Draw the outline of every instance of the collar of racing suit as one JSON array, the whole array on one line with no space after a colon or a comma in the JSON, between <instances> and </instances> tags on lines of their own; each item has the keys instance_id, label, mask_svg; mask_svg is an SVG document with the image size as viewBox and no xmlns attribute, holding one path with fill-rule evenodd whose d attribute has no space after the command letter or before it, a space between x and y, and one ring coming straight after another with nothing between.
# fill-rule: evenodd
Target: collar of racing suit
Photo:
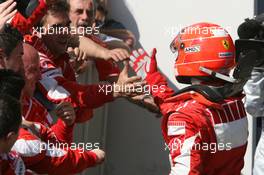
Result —
<instances>
[{"instance_id":1,"label":"collar of racing suit","mask_svg":"<svg viewBox=\"0 0 264 175\"><path fill-rule=\"evenodd\" d=\"M166 99L165 102L170 103L170 102L181 101L185 101L191 99L193 99L200 103L205 105L206 106L214 108L221 110L223 109L222 105L221 105L224 100L226 99L218 90L213 88L209 86L199 85L194 85L187 87L177 92L171 97ZM235 97L239 97L243 98L244 95L242 93L238 93Z\"/></svg>"}]
</instances>

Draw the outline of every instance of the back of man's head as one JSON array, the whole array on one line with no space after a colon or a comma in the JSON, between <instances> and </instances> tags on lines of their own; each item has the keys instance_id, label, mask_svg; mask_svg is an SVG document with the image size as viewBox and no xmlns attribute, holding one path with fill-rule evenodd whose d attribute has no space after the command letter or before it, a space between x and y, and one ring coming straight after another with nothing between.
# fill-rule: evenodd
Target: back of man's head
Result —
<instances>
[{"instance_id":1,"label":"back of man's head","mask_svg":"<svg viewBox=\"0 0 264 175\"><path fill-rule=\"evenodd\" d=\"M51 3L48 5L48 9L46 14L42 19L39 25L39 27L43 26L46 21L48 15L56 16L67 15L67 17L70 9L68 2L67 4L66 1L62 0L59 0L53 3Z\"/></svg>"},{"instance_id":2,"label":"back of man's head","mask_svg":"<svg viewBox=\"0 0 264 175\"><path fill-rule=\"evenodd\" d=\"M24 53L22 57L24 65L24 68L28 67L31 64L37 62L39 62L39 55L37 50L29 44L25 43L23 43L23 47Z\"/></svg>"},{"instance_id":3,"label":"back of man's head","mask_svg":"<svg viewBox=\"0 0 264 175\"><path fill-rule=\"evenodd\" d=\"M23 39L22 35L21 35L17 29L10 28L6 28L5 31L1 32L0 35L0 59L3 55L1 54L3 54L7 57L9 57L11 53L16 47Z\"/></svg>"},{"instance_id":4,"label":"back of man's head","mask_svg":"<svg viewBox=\"0 0 264 175\"><path fill-rule=\"evenodd\" d=\"M4 94L0 94L0 139L3 139L7 137L9 133L18 133L19 127L22 121L21 114L21 107L19 101L11 96Z\"/></svg>"},{"instance_id":5,"label":"back of man's head","mask_svg":"<svg viewBox=\"0 0 264 175\"><path fill-rule=\"evenodd\" d=\"M22 76L16 73L11 70L7 70L3 69L1 70L0 71L0 94L6 94L11 96L17 99L18 101L20 98L22 89L24 88L25 82Z\"/></svg>"}]
</instances>

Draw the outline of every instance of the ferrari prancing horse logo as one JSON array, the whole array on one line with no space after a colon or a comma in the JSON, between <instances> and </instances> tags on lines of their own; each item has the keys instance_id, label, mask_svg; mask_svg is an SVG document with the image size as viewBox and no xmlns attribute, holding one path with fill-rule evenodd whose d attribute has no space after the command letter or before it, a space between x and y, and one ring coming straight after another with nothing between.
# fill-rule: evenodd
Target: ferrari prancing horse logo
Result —
<instances>
[{"instance_id":1,"label":"ferrari prancing horse logo","mask_svg":"<svg viewBox=\"0 0 264 175\"><path fill-rule=\"evenodd\" d=\"M223 40L222 43L225 49L228 50L230 46L228 41L227 40Z\"/></svg>"}]
</instances>

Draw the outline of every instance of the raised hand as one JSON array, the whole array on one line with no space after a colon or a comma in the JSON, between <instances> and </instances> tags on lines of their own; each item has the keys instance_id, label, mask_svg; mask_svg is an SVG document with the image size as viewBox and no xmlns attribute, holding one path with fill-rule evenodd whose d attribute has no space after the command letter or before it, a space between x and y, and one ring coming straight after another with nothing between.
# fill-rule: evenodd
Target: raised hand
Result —
<instances>
[{"instance_id":1,"label":"raised hand","mask_svg":"<svg viewBox=\"0 0 264 175\"><path fill-rule=\"evenodd\" d=\"M0 4L0 32L3 31L5 23L9 20L16 14L17 10L15 8L17 3L13 0L10 0L6 1Z\"/></svg>"},{"instance_id":2,"label":"raised hand","mask_svg":"<svg viewBox=\"0 0 264 175\"><path fill-rule=\"evenodd\" d=\"M74 122L76 118L75 112L73 107L72 106L70 102L63 102L59 104L58 104L55 110L56 115L63 120L66 125L72 125Z\"/></svg>"},{"instance_id":3,"label":"raised hand","mask_svg":"<svg viewBox=\"0 0 264 175\"><path fill-rule=\"evenodd\" d=\"M116 97L131 97L140 94L141 94L144 92L139 90L140 88L143 89L143 87L146 83L141 81L141 77L137 76L129 77L128 76L129 65L127 61L124 62L124 67L120 74L119 75L117 82L113 84L113 96Z\"/></svg>"}]
</instances>

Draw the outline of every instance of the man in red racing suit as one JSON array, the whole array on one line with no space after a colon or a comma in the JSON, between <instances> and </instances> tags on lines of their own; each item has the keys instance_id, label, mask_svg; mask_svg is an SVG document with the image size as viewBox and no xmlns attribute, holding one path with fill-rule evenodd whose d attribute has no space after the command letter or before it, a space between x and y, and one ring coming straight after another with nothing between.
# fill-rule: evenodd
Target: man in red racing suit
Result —
<instances>
[{"instance_id":1,"label":"man in red racing suit","mask_svg":"<svg viewBox=\"0 0 264 175\"><path fill-rule=\"evenodd\" d=\"M219 102L210 101L207 97L195 91L191 90L184 91L175 95L173 90L168 87L166 80L157 70L157 65L155 56L156 50L154 49L151 58L144 50L140 49L138 51L134 51L130 58L130 64L138 75L145 79L150 86L150 90L160 108L160 110L163 116L162 129L163 136L170 153L171 168L170 175L240 175L244 164L244 157L247 145L248 129L246 114L242 100L243 96L242 94L227 98ZM221 70L223 74L228 74L230 69L235 65L234 57L235 49L230 35L222 28L217 25L208 23L200 23L185 28L176 36L171 45L171 50L177 54L175 66L176 72L176 79L182 83L192 83L209 86L221 86L225 81L215 78L201 71L201 66L214 71ZM206 28L212 30L207 34L193 34L187 33L193 28L204 29Z\"/></svg>"}]
</instances>

